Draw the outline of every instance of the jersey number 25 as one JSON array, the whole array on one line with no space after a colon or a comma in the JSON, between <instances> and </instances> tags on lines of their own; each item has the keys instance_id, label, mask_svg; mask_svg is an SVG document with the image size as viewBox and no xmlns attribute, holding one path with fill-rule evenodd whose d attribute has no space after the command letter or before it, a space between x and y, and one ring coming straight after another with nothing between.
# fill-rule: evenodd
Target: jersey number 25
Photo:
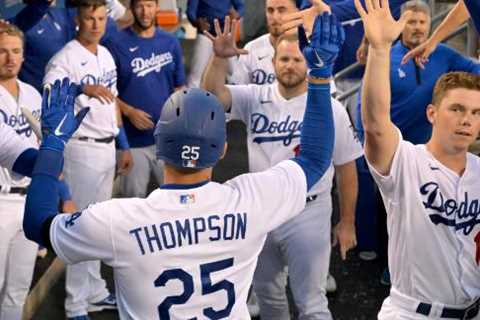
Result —
<instances>
[{"instance_id":1,"label":"jersey number 25","mask_svg":"<svg viewBox=\"0 0 480 320\"><path fill-rule=\"evenodd\" d=\"M222 260L200 265L200 277L202 288L202 295L207 295L221 290L225 290L227 297L227 306L221 310L215 310L211 307L203 309L203 314L209 319L215 320L220 319L224 319L229 316L235 302L235 291L233 282L225 280L212 284L211 278L211 274L233 266L234 258L229 258ZM162 303L158 307L160 320L170 320L169 310L172 305L178 305L185 304L193 294L194 286L193 277L183 269L179 268L164 271L154 282L155 287L164 287L169 280L180 280L183 284L184 291L181 295L175 296L170 296L164 299ZM192 318L191 320L197 320L197 318Z\"/></svg>"}]
</instances>

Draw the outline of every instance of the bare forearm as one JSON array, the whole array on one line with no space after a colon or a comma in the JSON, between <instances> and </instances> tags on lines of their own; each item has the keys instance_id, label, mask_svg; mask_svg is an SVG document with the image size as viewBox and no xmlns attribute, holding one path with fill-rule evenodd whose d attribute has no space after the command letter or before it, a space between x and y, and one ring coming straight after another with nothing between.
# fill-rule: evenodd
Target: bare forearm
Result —
<instances>
[{"instance_id":1,"label":"bare forearm","mask_svg":"<svg viewBox=\"0 0 480 320\"><path fill-rule=\"evenodd\" d=\"M384 123L390 121L390 104L391 100L390 87L390 46L380 49L370 48L367 58L367 62L362 87L362 109L361 109L363 125L366 131L372 130L376 131L383 127Z\"/></svg>"},{"instance_id":2,"label":"bare forearm","mask_svg":"<svg viewBox=\"0 0 480 320\"><path fill-rule=\"evenodd\" d=\"M228 63L227 59L214 56L212 56L209 61L202 76L202 88L211 92L215 93L221 90L225 85L225 81L228 68Z\"/></svg>"},{"instance_id":3,"label":"bare forearm","mask_svg":"<svg viewBox=\"0 0 480 320\"><path fill-rule=\"evenodd\" d=\"M335 166L336 174L336 179L338 187L339 200L340 216L341 221L347 223L355 224L355 216L356 204L358 193L358 181L355 161L352 161L340 166Z\"/></svg>"},{"instance_id":4,"label":"bare forearm","mask_svg":"<svg viewBox=\"0 0 480 320\"><path fill-rule=\"evenodd\" d=\"M463 1L459 1L442 22L436 29L432 35L431 34L430 40L437 44L444 40L445 38L453 32L465 22L469 19L469 13Z\"/></svg>"},{"instance_id":5,"label":"bare forearm","mask_svg":"<svg viewBox=\"0 0 480 320\"><path fill-rule=\"evenodd\" d=\"M227 110L231 107L231 97L229 89L226 87L225 83L228 67L228 63L227 59L214 56L212 56L203 74L202 79L202 88L215 94Z\"/></svg>"},{"instance_id":6,"label":"bare forearm","mask_svg":"<svg viewBox=\"0 0 480 320\"><path fill-rule=\"evenodd\" d=\"M371 47L368 54L367 63L362 91L362 119L365 135L365 155L369 162L374 166L376 170L382 174L388 174L393 157L399 140L397 131L391 120L390 115L391 92L390 89L390 46L379 49Z\"/></svg>"},{"instance_id":7,"label":"bare forearm","mask_svg":"<svg viewBox=\"0 0 480 320\"><path fill-rule=\"evenodd\" d=\"M117 97L116 100L118 108L122 114L128 117L128 114L130 110L132 107L125 103L124 101Z\"/></svg>"}]
</instances>

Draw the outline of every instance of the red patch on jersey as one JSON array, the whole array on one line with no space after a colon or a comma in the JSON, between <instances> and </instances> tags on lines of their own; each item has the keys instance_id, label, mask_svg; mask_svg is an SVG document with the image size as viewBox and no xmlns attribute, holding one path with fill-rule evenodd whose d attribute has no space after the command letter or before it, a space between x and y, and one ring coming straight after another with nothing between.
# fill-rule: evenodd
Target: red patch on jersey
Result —
<instances>
[{"instance_id":1,"label":"red patch on jersey","mask_svg":"<svg viewBox=\"0 0 480 320\"><path fill-rule=\"evenodd\" d=\"M476 262L478 266L480 262L480 232L478 232L474 239L474 240L476 244Z\"/></svg>"},{"instance_id":2,"label":"red patch on jersey","mask_svg":"<svg viewBox=\"0 0 480 320\"><path fill-rule=\"evenodd\" d=\"M293 149L295 156L298 156L300 152L300 145L298 145Z\"/></svg>"}]
</instances>

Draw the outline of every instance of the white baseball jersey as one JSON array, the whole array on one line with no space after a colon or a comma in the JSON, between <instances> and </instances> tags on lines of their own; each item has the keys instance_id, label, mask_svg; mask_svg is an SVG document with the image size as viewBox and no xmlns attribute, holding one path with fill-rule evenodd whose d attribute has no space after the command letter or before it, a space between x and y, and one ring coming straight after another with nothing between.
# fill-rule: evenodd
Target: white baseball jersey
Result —
<instances>
[{"instance_id":1,"label":"white baseball jersey","mask_svg":"<svg viewBox=\"0 0 480 320\"><path fill-rule=\"evenodd\" d=\"M67 77L72 81L79 84L102 85L110 89L115 96L118 94L116 85L117 81L116 65L113 58L107 49L99 44L96 55L89 51L76 40L72 40L65 45L58 53L51 58L46 68L45 77L43 81L44 84L53 83L58 79L62 80L63 78ZM90 110L75 133L73 137L105 138L117 135L118 131L116 116L116 102L108 104L102 104L97 98L90 98L83 94L76 98L75 111L78 112L81 108L89 106Z\"/></svg>"},{"instance_id":2,"label":"white baseball jersey","mask_svg":"<svg viewBox=\"0 0 480 320\"><path fill-rule=\"evenodd\" d=\"M18 156L28 148L38 148L38 141L29 124L21 112L22 107L31 111L33 115L39 118L41 110L41 97L34 87L17 79L19 91L18 99L12 96L4 87L0 85L0 167L0 183L0 187L27 187L30 181L30 178L20 178L16 175L13 175L9 172ZM11 127L14 130L8 130L7 126Z\"/></svg>"},{"instance_id":3,"label":"white baseball jersey","mask_svg":"<svg viewBox=\"0 0 480 320\"><path fill-rule=\"evenodd\" d=\"M126 8L117 0L107 0L106 3L107 4L107 8L108 16L115 20L117 20L123 17L126 11Z\"/></svg>"},{"instance_id":4,"label":"white baseball jersey","mask_svg":"<svg viewBox=\"0 0 480 320\"><path fill-rule=\"evenodd\" d=\"M248 84L267 85L275 82L276 78L274 67L272 61L275 53L275 49L270 41L270 34L268 33L248 42L244 48L250 52L245 55L240 55L237 60L231 59L229 60L231 72L228 78L230 83L237 84ZM332 79L330 91L333 95L336 91L336 87L334 82Z\"/></svg>"},{"instance_id":5,"label":"white baseball jersey","mask_svg":"<svg viewBox=\"0 0 480 320\"><path fill-rule=\"evenodd\" d=\"M279 93L278 84L274 84L261 86L257 85L237 85L229 86L232 97L231 119L237 119L243 121L247 127L247 143L249 158L249 172L256 172L264 170L286 159L293 158L299 150L301 128L307 101L307 92L292 99L287 100ZM335 130L335 138L333 154L333 165L341 165L354 160L363 154L362 146L354 133L352 124L344 107L336 100L332 99L332 106ZM332 180L334 173L334 169L332 164L318 183L308 192L312 195L329 196L332 185Z\"/></svg>"},{"instance_id":6,"label":"white baseball jersey","mask_svg":"<svg viewBox=\"0 0 480 320\"><path fill-rule=\"evenodd\" d=\"M381 191L387 213L389 263L392 286L403 294L425 302L434 302L453 305L465 305L480 296L480 178L480 159L472 154L467 154L466 170L461 177L435 159L424 145L414 145L407 141L403 141L399 130L400 141L392 162L390 172L387 176L380 175L370 164L370 170Z\"/></svg>"},{"instance_id":7,"label":"white baseball jersey","mask_svg":"<svg viewBox=\"0 0 480 320\"><path fill-rule=\"evenodd\" d=\"M268 33L247 43L244 48L250 52L245 55L240 55L235 62L234 60L232 74L229 80L235 84L248 84L252 83L261 85L266 84L272 84L276 79L272 61L274 54L274 48L270 41L270 34Z\"/></svg>"},{"instance_id":8,"label":"white baseball jersey","mask_svg":"<svg viewBox=\"0 0 480 320\"><path fill-rule=\"evenodd\" d=\"M54 219L50 229L50 238L55 251L66 263L75 263L86 260L100 259L114 268L117 301L121 319L143 320L148 319L197 320L218 319L242 320L250 319L246 304L247 297L259 253L268 232L298 214L305 207L306 179L303 170L293 161L287 160L264 172L242 175L222 184L210 182L183 189L176 185L154 191L146 198L116 199L91 206L81 213L70 215L59 215Z\"/></svg>"}]
</instances>

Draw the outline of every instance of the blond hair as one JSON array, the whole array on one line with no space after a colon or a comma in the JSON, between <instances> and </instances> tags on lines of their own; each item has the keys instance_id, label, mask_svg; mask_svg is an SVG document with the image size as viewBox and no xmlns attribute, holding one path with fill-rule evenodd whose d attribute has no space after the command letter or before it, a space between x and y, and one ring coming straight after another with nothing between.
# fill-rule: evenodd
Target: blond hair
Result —
<instances>
[{"instance_id":1,"label":"blond hair","mask_svg":"<svg viewBox=\"0 0 480 320\"><path fill-rule=\"evenodd\" d=\"M432 105L439 106L446 93L450 90L462 88L471 90L480 91L480 75L470 73L466 72L450 72L445 74L437 80L433 92L432 101Z\"/></svg>"},{"instance_id":2,"label":"blond hair","mask_svg":"<svg viewBox=\"0 0 480 320\"><path fill-rule=\"evenodd\" d=\"M4 22L0 22L0 35L6 34L7 35L20 38L23 44L24 40L24 35L23 33L16 25Z\"/></svg>"}]
</instances>

